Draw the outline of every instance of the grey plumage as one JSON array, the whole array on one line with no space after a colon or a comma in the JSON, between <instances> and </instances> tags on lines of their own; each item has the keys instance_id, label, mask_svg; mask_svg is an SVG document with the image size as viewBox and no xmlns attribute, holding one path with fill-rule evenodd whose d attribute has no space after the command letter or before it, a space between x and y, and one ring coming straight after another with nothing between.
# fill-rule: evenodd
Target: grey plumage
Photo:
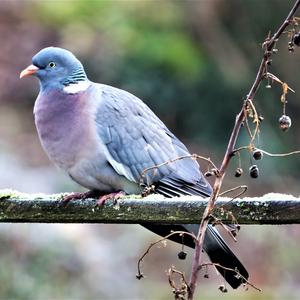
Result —
<instances>
[{"instance_id":1,"label":"grey plumage","mask_svg":"<svg viewBox=\"0 0 300 300\"><path fill-rule=\"evenodd\" d=\"M176 159L182 156L190 156L189 152L182 142L177 139L157 116L140 99L125 91L106 85L94 83L88 80L82 65L71 52L60 48L50 47L42 50L32 58L33 64L23 71L20 76L35 75L40 81L40 92L34 107L35 122L42 145L51 160L57 165L65 170L76 182L89 189L107 193L122 191L129 193L141 193L143 186L153 186L155 191L167 197L174 197L182 195L200 195L206 197L211 194L212 189L200 171L198 163L193 158ZM237 269L245 278L249 278L247 271L226 244L215 228L209 226L205 239L204 248L213 262L218 263L228 268ZM181 230L197 233L199 225L162 225L142 224L147 228L159 234L166 235L172 230ZM238 278L234 272L226 272L221 268L217 268L233 288L237 288L245 279ZM194 247L194 241L188 236L184 242L187 246ZM173 235L172 239L181 243L181 238ZM144 172L145 170L161 164L165 165Z\"/></svg>"},{"instance_id":2,"label":"grey plumage","mask_svg":"<svg viewBox=\"0 0 300 300\"><path fill-rule=\"evenodd\" d=\"M115 161L123 165L125 170L122 175L129 179L139 183L141 179L148 185L159 182L163 182L167 185L174 185L173 188L176 187L175 180L182 180L193 185L198 184L198 189L203 188L203 195L209 195L211 190L200 171L198 163L193 158L187 158L150 170L145 173L145 178L140 178L144 170L164 163L175 159L181 156L186 156L190 154L187 149L167 128L164 124L140 99L125 91L104 85L97 85L101 99L99 102L96 119L97 127L97 132Z\"/></svg>"}]
</instances>

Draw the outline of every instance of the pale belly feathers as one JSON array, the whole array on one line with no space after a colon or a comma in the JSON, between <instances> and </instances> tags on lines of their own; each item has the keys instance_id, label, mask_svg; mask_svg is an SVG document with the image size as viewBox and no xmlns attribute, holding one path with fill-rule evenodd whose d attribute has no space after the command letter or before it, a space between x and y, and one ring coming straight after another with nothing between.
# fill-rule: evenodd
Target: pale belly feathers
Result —
<instances>
[{"instance_id":1,"label":"pale belly feathers","mask_svg":"<svg viewBox=\"0 0 300 300\"><path fill-rule=\"evenodd\" d=\"M122 166L120 166L114 161L107 161L111 159L106 147L99 138L96 131L96 125L92 117L94 115L93 106L81 99L80 95L69 95L66 100L63 95L57 94L42 98L38 97L36 101L34 109L35 121L41 143L50 160L59 167L68 172L72 179L81 185L89 189L98 190L105 192L113 192L122 190L128 193L139 193L140 191L138 184L122 175ZM116 165L117 169L113 168L112 165ZM57 97L54 101L52 97ZM76 113L80 110L80 114Z\"/></svg>"}]
</instances>

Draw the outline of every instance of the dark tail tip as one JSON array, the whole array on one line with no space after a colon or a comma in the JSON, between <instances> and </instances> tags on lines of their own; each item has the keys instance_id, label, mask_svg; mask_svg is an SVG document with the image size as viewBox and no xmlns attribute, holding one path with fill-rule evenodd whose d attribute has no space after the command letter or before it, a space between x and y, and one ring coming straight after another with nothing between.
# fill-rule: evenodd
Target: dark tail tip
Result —
<instances>
[{"instance_id":1,"label":"dark tail tip","mask_svg":"<svg viewBox=\"0 0 300 300\"><path fill-rule=\"evenodd\" d=\"M230 249L225 242L216 229L210 225L207 230L206 233L204 245L204 249L213 263L221 266L215 266L219 272L231 286L234 289L238 288L242 284L246 283L249 277L249 275L246 269L235 255Z\"/></svg>"}]
</instances>

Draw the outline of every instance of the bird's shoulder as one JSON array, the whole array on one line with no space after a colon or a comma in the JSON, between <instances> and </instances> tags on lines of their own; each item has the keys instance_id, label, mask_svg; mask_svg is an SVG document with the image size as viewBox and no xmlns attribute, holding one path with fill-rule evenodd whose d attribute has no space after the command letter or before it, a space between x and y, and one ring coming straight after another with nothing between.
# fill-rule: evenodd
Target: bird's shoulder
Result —
<instances>
[{"instance_id":1,"label":"bird's shoulder","mask_svg":"<svg viewBox=\"0 0 300 300\"><path fill-rule=\"evenodd\" d=\"M101 84L96 84L95 86L100 100L98 104L99 112L103 112L102 118L106 116L109 118L110 116L109 112L113 112L115 118L125 118L137 116L141 119L143 118L148 120L157 125L166 129L167 130L166 126L142 100L128 91L114 87L109 85ZM107 113L105 116L105 111Z\"/></svg>"},{"instance_id":2,"label":"bird's shoulder","mask_svg":"<svg viewBox=\"0 0 300 300\"><path fill-rule=\"evenodd\" d=\"M97 130L102 142L104 143L113 159L126 167L136 181L139 181L145 169L164 164L157 170L153 169L146 178L148 183L159 181L172 173L177 178L183 178L189 182L195 182L201 177L198 164L192 159L186 159L171 163L165 164L166 162L175 160L179 157L185 156L189 158L190 154L185 146L165 125L152 111L149 107L138 98L130 93L110 86L102 85L97 85L98 92L101 96L99 101L97 114L96 116Z\"/></svg>"}]
</instances>

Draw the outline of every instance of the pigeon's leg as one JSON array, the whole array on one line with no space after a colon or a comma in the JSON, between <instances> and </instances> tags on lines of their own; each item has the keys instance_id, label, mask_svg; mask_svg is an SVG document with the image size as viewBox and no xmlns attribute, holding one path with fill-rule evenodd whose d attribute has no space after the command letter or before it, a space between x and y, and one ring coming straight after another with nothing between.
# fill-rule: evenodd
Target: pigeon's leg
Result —
<instances>
[{"instance_id":1,"label":"pigeon's leg","mask_svg":"<svg viewBox=\"0 0 300 300\"><path fill-rule=\"evenodd\" d=\"M123 196L127 194L123 191L118 191L120 192L115 192L102 196L98 199L97 203L99 206L103 206L104 205L106 201L111 199L116 203L118 199L119 199Z\"/></svg>"},{"instance_id":2,"label":"pigeon's leg","mask_svg":"<svg viewBox=\"0 0 300 300\"><path fill-rule=\"evenodd\" d=\"M68 202L72 200L76 200L80 199L83 200L89 198L98 198L102 195L104 194L99 191L93 190L89 190L91 191L83 192L74 192L64 196L63 199L63 201Z\"/></svg>"}]
</instances>

